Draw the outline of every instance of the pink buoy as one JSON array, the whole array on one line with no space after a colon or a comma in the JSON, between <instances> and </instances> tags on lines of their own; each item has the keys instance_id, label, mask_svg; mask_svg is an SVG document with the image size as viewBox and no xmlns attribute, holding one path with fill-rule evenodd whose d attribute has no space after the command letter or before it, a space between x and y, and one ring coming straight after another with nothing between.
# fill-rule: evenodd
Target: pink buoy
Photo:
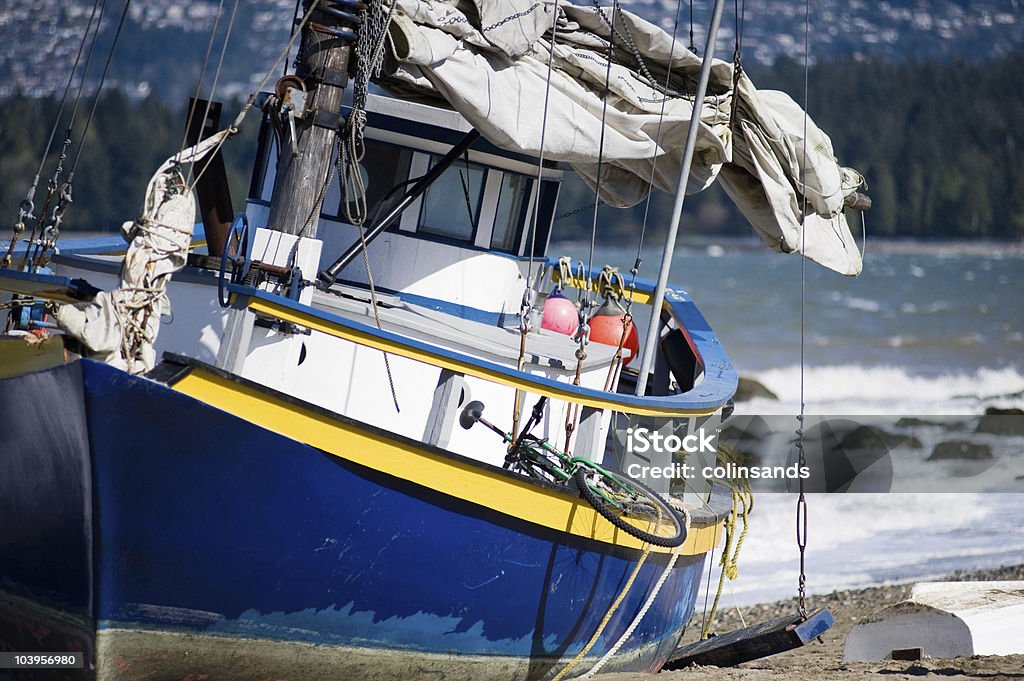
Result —
<instances>
[{"instance_id":1,"label":"pink buoy","mask_svg":"<svg viewBox=\"0 0 1024 681\"><path fill-rule=\"evenodd\" d=\"M617 347L622 338L624 313L622 309L608 298L605 303L596 311L589 321L591 341ZM627 365L636 357L639 350L639 337L635 326L630 320L622 348L630 350L629 356L624 359L623 366Z\"/></svg>"},{"instance_id":2,"label":"pink buoy","mask_svg":"<svg viewBox=\"0 0 1024 681\"><path fill-rule=\"evenodd\" d=\"M556 290L548 296L544 305L541 328L569 336L574 335L578 327L579 320L578 311L575 304Z\"/></svg>"}]
</instances>

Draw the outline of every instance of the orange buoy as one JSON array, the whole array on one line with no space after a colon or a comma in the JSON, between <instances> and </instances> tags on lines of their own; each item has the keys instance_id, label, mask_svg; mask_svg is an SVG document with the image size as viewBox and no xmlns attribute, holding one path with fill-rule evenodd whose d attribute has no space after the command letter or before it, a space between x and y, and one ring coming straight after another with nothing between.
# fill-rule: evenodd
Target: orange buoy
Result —
<instances>
[{"instance_id":1,"label":"orange buoy","mask_svg":"<svg viewBox=\"0 0 1024 681\"><path fill-rule=\"evenodd\" d=\"M544 304L541 327L544 329L571 336L575 334L579 323L579 314L575 304L555 289L547 298Z\"/></svg>"},{"instance_id":2,"label":"orange buoy","mask_svg":"<svg viewBox=\"0 0 1024 681\"><path fill-rule=\"evenodd\" d=\"M605 303L597 310L589 321L591 341L617 347L622 337L625 312L610 298L606 298ZM635 326L630 320L623 347L631 352L624 360L623 365L627 365L637 356L639 349L639 337Z\"/></svg>"}]
</instances>

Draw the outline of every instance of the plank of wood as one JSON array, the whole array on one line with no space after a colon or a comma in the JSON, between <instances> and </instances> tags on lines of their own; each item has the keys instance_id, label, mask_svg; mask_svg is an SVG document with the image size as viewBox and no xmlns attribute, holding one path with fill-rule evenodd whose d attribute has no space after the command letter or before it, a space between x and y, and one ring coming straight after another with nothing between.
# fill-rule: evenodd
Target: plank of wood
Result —
<instances>
[{"instance_id":1,"label":"plank of wood","mask_svg":"<svg viewBox=\"0 0 1024 681\"><path fill-rule=\"evenodd\" d=\"M662 669L669 670L679 669L692 665L728 667L800 647L816 638L833 626L834 618L827 609L818 609L804 618L798 614L779 618L710 638L677 649Z\"/></svg>"}]
</instances>

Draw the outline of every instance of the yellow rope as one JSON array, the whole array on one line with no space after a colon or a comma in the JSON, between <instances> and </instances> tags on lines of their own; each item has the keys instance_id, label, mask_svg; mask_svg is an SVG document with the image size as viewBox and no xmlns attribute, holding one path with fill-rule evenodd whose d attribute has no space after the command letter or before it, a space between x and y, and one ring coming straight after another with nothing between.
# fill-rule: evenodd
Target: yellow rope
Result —
<instances>
[{"instance_id":1,"label":"yellow rope","mask_svg":"<svg viewBox=\"0 0 1024 681\"><path fill-rule=\"evenodd\" d=\"M719 563L721 567L720 577L716 594L710 611L701 630L700 640L707 639L711 632L726 579L735 580L738 575L738 561L741 548L748 531L748 517L753 507L753 495L748 481L744 480L736 485L726 485L732 488L732 508L729 515L724 524L726 535L725 545ZM742 524L742 528L737 538L736 531L736 526L738 519Z\"/></svg>"},{"instance_id":2,"label":"yellow rope","mask_svg":"<svg viewBox=\"0 0 1024 681\"><path fill-rule=\"evenodd\" d=\"M595 644L613 615L631 588L640 570L651 551L651 545L647 544L633 571L622 590L605 615L591 638L586 645L567 666L560 671L551 681L560 681L583 660Z\"/></svg>"},{"instance_id":3,"label":"yellow rope","mask_svg":"<svg viewBox=\"0 0 1024 681\"><path fill-rule=\"evenodd\" d=\"M674 548L670 559L644 605L619 639L592 668L582 678L587 679L591 678L601 670L605 665L618 651L635 630L646 615L674 567L677 560L682 553L683 543ZM689 514L684 511L684 524L688 532L690 525Z\"/></svg>"}]
</instances>

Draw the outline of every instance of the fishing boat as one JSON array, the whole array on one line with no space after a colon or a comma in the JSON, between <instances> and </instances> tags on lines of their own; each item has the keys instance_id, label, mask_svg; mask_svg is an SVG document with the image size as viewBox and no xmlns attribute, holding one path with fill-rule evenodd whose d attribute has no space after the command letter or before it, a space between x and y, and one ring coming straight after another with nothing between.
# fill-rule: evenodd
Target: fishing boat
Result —
<instances>
[{"instance_id":1,"label":"fishing boat","mask_svg":"<svg viewBox=\"0 0 1024 681\"><path fill-rule=\"evenodd\" d=\"M721 540L732 494L706 478L634 480L628 469L715 462L716 451L668 451L640 456L624 444L626 427L646 427L678 436L712 432L730 410L738 378L720 342L687 292L666 284L684 193L720 177L762 236L778 251L798 251L848 275L860 267L843 214L860 181L836 163L823 132L793 126L791 101L757 91L731 65L711 59L723 2L712 14L704 60L655 27L622 9L515 1L463 4L306 0L296 20L297 68L270 88L259 88L234 123L219 130L219 105L194 105L189 147L170 157L149 182L142 215L115 237L56 242L64 195L53 190L36 218L28 200L0 271L0 287L9 292L7 333L0 338L0 404L7 420L0 439L0 651L81 654L58 672L69 678L345 678L558 679L609 670L656 672L670 658L692 616L706 556ZM654 186L678 188L676 212L657 282L548 254L560 181L575 169L606 203L628 205ZM262 111L258 151L244 211L233 217L217 155L249 111ZM813 152L798 159L796 139L809 138ZM612 331L597 339L596 310ZM367 92L371 76L392 96Z\"/></svg>"}]
</instances>

